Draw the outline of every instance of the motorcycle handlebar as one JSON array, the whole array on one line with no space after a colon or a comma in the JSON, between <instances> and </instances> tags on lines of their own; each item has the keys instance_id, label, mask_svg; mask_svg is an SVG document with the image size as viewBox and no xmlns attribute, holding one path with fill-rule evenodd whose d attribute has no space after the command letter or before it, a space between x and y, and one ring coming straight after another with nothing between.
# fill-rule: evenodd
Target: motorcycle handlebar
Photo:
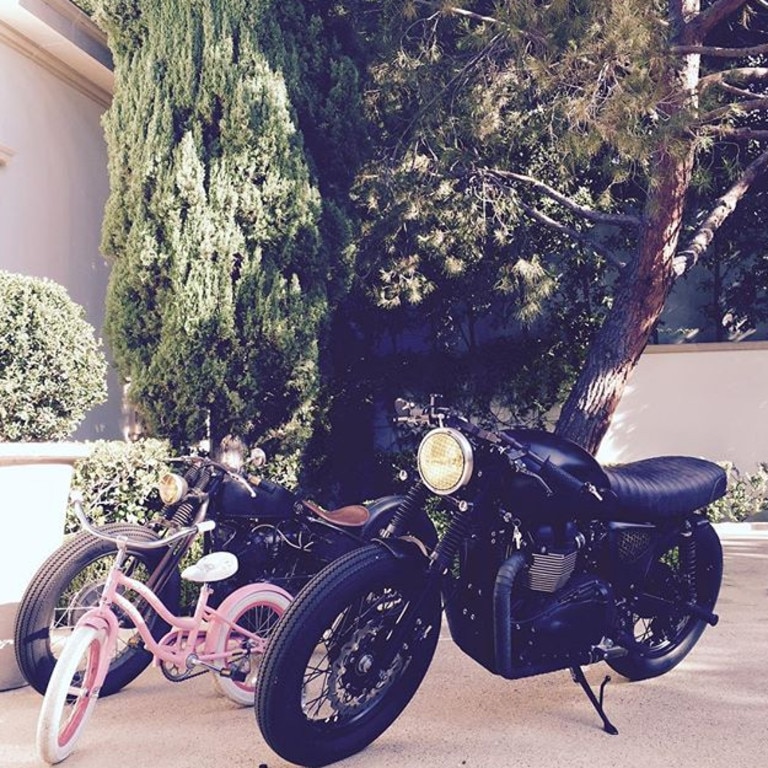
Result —
<instances>
[{"instance_id":1,"label":"motorcycle handlebar","mask_svg":"<svg viewBox=\"0 0 768 768\"><path fill-rule=\"evenodd\" d=\"M495 444L501 443L519 452L519 458L525 457L536 466L534 473L547 490L550 484L559 488L566 493L578 494L586 492L591 493L597 500L603 500L597 490L560 467L552 463L550 459L539 456L524 445L505 433L486 430L472 423L459 414L436 406L439 396L432 396L429 407L420 407L399 397L394 404L398 414L396 421L414 424L435 422L442 420L476 437Z\"/></svg>"},{"instance_id":2,"label":"motorcycle handlebar","mask_svg":"<svg viewBox=\"0 0 768 768\"><path fill-rule=\"evenodd\" d=\"M124 543L128 543L133 547L144 550L152 550L167 547L183 539L215 529L215 520L206 520L191 526L183 528L176 532L164 538L152 541L132 539L126 536L112 536L105 533L90 522L85 514L83 506L83 495L78 491L74 491L70 497L76 516L84 529L96 537L119 546Z\"/></svg>"},{"instance_id":3,"label":"motorcycle handlebar","mask_svg":"<svg viewBox=\"0 0 768 768\"><path fill-rule=\"evenodd\" d=\"M238 483L241 484L251 497L255 497L256 493L248 481L237 471L221 463L215 461L209 458L199 459L204 464L213 467L231 478ZM180 463L185 461L189 457L178 457L169 459L169 463L177 462ZM260 449L264 457L264 461L257 462L257 466L262 466L266 459L266 454Z\"/></svg>"}]
</instances>

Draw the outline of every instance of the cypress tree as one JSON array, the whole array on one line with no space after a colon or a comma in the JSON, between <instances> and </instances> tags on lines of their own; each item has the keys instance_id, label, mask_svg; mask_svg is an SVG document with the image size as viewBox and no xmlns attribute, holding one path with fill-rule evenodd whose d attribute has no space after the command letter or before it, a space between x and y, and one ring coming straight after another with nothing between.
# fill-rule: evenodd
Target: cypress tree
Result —
<instances>
[{"instance_id":1,"label":"cypress tree","mask_svg":"<svg viewBox=\"0 0 768 768\"><path fill-rule=\"evenodd\" d=\"M183 446L209 435L214 445L230 431L249 439L275 438L278 450L299 447L309 434L319 383L318 359L330 305L344 294L351 266L350 229L344 206L344 180L337 170L354 160L356 140L353 130L346 150L326 155L320 136L341 124L355 125L355 70L333 41L320 14L307 15L302 3L291 0L102 0L96 18L107 31L115 62L115 97L105 119L111 186L103 230L103 251L114 261L107 299L107 334L119 368L130 384L130 395L151 431ZM315 157L306 150L314 142Z\"/></svg>"}]
</instances>

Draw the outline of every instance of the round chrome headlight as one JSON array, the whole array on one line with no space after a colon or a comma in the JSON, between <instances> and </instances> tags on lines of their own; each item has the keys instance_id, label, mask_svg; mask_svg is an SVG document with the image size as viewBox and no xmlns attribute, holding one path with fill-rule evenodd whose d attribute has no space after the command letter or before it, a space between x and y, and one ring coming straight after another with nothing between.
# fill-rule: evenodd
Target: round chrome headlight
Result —
<instances>
[{"instance_id":1,"label":"round chrome headlight","mask_svg":"<svg viewBox=\"0 0 768 768\"><path fill-rule=\"evenodd\" d=\"M419 447L417 459L420 476L427 487L434 493L440 495L450 495L469 482L473 469L473 451L468 439L459 431L449 428L437 428L425 435Z\"/></svg>"},{"instance_id":2,"label":"round chrome headlight","mask_svg":"<svg viewBox=\"0 0 768 768\"><path fill-rule=\"evenodd\" d=\"M188 492L188 485L185 479L181 476L171 472L163 474L158 483L158 489L161 499L165 505L170 505L175 504L185 497Z\"/></svg>"}]
</instances>

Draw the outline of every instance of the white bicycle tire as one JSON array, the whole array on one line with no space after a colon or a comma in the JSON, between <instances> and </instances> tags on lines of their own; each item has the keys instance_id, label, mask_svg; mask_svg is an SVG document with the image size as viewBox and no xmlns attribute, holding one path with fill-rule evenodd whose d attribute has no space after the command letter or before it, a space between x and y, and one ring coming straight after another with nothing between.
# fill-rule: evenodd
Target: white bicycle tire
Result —
<instances>
[{"instance_id":1,"label":"white bicycle tire","mask_svg":"<svg viewBox=\"0 0 768 768\"><path fill-rule=\"evenodd\" d=\"M98 697L98 690L102 681L96 679L101 655L106 652L106 632L88 626L75 628L68 640L50 678L38 719L36 741L37 751L40 758L50 764L59 763L72 753L80 736L92 713ZM82 666L81 661L85 656L86 660L84 671L88 690L83 691L84 701L78 701L71 713L67 716L68 699L73 689L71 684L75 675Z\"/></svg>"}]
</instances>

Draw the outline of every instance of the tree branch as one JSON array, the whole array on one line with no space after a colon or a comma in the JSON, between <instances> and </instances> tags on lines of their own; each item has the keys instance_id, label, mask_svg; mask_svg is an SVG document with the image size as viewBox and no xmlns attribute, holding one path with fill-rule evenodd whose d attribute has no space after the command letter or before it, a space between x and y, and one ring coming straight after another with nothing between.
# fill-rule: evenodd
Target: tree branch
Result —
<instances>
[{"instance_id":1,"label":"tree branch","mask_svg":"<svg viewBox=\"0 0 768 768\"><path fill-rule=\"evenodd\" d=\"M575 229L553 219L542 212L523 203L519 204L524 213L534 220L555 231L565 235L579 242L584 246L592 250L611 264L617 268L621 267L611 253L605 251L601 248L590 238L583 233Z\"/></svg>"},{"instance_id":2,"label":"tree branch","mask_svg":"<svg viewBox=\"0 0 768 768\"><path fill-rule=\"evenodd\" d=\"M701 41L705 38L707 33L728 16L746 4L747 0L716 0L705 10L697 14L686 24L685 39Z\"/></svg>"},{"instance_id":3,"label":"tree branch","mask_svg":"<svg viewBox=\"0 0 768 768\"><path fill-rule=\"evenodd\" d=\"M638 228L641 224L641 220L637 217L629 215L602 213L581 205L544 183L529 176L499 169L488 169L484 172L501 178L524 182L583 218L593 222L622 226L633 226Z\"/></svg>"},{"instance_id":4,"label":"tree branch","mask_svg":"<svg viewBox=\"0 0 768 768\"><path fill-rule=\"evenodd\" d=\"M722 82L717 85L724 92L731 94L740 98L749 99L754 98L755 94L752 92L725 82Z\"/></svg>"},{"instance_id":5,"label":"tree branch","mask_svg":"<svg viewBox=\"0 0 768 768\"><path fill-rule=\"evenodd\" d=\"M694 45L675 45L670 47L670 53L674 55L683 55L696 54L706 56L721 58L740 58L750 56L756 56L768 53L768 43L755 46L742 48L733 48L717 47Z\"/></svg>"},{"instance_id":6,"label":"tree branch","mask_svg":"<svg viewBox=\"0 0 768 768\"><path fill-rule=\"evenodd\" d=\"M743 82L750 82L768 79L768 67L742 67L710 74L700 78L698 88L700 92L714 85L731 85L730 81Z\"/></svg>"},{"instance_id":7,"label":"tree branch","mask_svg":"<svg viewBox=\"0 0 768 768\"><path fill-rule=\"evenodd\" d=\"M768 98L753 99L747 101L730 104L711 111L702 115L698 121L703 123L722 118L731 114L735 116L752 112L763 110L768 110Z\"/></svg>"},{"instance_id":8,"label":"tree branch","mask_svg":"<svg viewBox=\"0 0 768 768\"><path fill-rule=\"evenodd\" d=\"M741 140L768 140L768 130L764 130L747 128L735 128L728 126L703 126L701 130L703 133L716 135L724 139Z\"/></svg>"},{"instance_id":9,"label":"tree branch","mask_svg":"<svg viewBox=\"0 0 768 768\"><path fill-rule=\"evenodd\" d=\"M696 264L708 247L717 231L723 223L733 212L739 202L749 189L752 184L768 169L768 149L753 161L744 171L741 176L725 194L720 197L713 208L688 242L685 248L673 258L673 267L676 277L680 276Z\"/></svg>"},{"instance_id":10,"label":"tree branch","mask_svg":"<svg viewBox=\"0 0 768 768\"><path fill-rule=\"evenodd\" d=\"M496 24L500 23L499 19L482 15L459 7L447 5L443 3L432 0L415 0L416 4L427 7L432 10L440 12L463 16L474 20Z\"/></svg>"}]
</instances>

